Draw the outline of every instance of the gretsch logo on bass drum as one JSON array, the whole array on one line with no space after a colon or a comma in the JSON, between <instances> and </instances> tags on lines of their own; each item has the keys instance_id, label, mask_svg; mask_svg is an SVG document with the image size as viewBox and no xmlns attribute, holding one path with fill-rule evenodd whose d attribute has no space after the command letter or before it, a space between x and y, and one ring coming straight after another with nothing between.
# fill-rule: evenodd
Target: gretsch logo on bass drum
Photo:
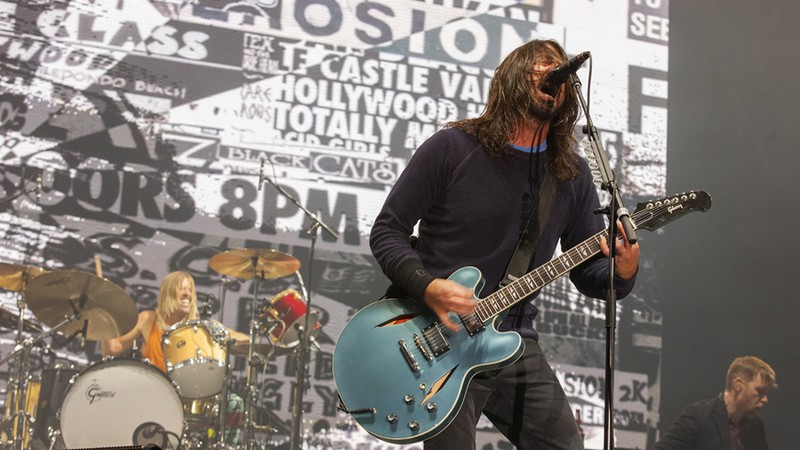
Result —
<instances>
[{"instance_id":1,"label":"gretsch logo on bass drum","mask_svg":"<svg viewBox=\"0 0 800 450\"><path fill-rule=\"evenodd\" d=\"M107 391L103 390L96 380L93 380L89 387L85 390L85 395L88 400L90 405L104 398L111 398L115 397L116 393L115 391Z\"/></svg>"}]
</instances>

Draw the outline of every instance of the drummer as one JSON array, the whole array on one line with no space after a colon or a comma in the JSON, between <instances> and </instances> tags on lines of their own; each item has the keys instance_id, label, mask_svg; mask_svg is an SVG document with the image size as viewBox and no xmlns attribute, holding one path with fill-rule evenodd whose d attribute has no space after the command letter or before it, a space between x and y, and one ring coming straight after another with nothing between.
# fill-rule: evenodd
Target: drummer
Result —
<instances>
[{"instance_id":1,"label":"drummer","mask_svg":"<svg viewBox=\"0 0 800 450\"><path fill-rule=\"evenodd\" d=\"M137 322L133 329L124 335L101 342L101 353L103 357L112 356L118 356L130 350L137 339L141 338L143 342L141 350L142 356L147 359L156 367L166 373L166 366L162 346L162 336L165 330L177 323L186 321L199 319L195 286L194 280L189 273L182 271L172 271L163 280L159 291L156 310L144 310L139 313ZM249 335L224 327L231 338L238 342L249 342Z\"/></svg>"}]
</instances>

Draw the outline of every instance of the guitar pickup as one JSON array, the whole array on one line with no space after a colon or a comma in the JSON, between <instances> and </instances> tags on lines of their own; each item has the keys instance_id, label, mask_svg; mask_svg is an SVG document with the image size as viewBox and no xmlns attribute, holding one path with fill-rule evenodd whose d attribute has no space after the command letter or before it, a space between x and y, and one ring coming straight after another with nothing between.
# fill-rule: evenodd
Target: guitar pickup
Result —
<instances>
[{"instance_id":1,"label":"guitar pickup","mask_svg":"<svg viewBox=\"0 0 800 450\"><path fill-rule=\"evenodd\" d=\"M485 330L485 327L478 317L476 313L458 317L462 320L461 321L468 333L470 337L474 336L479 333Z\"/></svg>"},{"instance_id":2,"label":"guitar pickup","mask_svg":"<svg viewBox=\"0 0 800 450\"><path fill-rule=\"evenodd\" d=\"M423 330L423 335L434 356L439 356L450 350L450 344L442 333L439 325L435 323L430 325Z\"/></svg>"}]
</instances>

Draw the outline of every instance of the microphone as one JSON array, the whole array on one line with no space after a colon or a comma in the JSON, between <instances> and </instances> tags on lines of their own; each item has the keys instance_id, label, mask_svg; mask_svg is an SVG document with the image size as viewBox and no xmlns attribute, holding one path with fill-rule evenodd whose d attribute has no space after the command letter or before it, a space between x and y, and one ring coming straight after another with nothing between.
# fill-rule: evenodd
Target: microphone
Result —
<instances>
[{"instance_id":1,"label":"microphone","mask_svg":"<svg viewBox=\"0 0 800 450\"><path fill-rule=\"evenodd\" d=\"M322 352L322 350L316 339L312 334L310 337L309 335L309 342L320 352Z\"/></svg>"},{"instance_id":2,"label":"microphone","mask_svg":"<svg viewBox=\"0 0 800 450\"><path fill-rule=\"evenodd\" d=\"M265 159L261 159L260 164L259 172L258 187L258 191L262 190L262 187L265 179L264 174L264 167Z\"/></svg>"},{"instance_id":3,"label":"microphone","mask_svg":"<svg viewBox=\"0 0 800 450\"><path fill-rule=\"evenodd\" d=\"M210 299L212 296L211 294L207 294L203 306L199 313L200 313L200 319L205 320L210 318L213 314L213 306L210 301Z\"/></svg>"},{"instance_id":4,"label":"microphone","mask_svg":"<svg viewBox=\"0 0 800 450\"><path fill-rule=\"evenodd\" d=\"M155 445L157 449L162 447L166 448L169 440L169 433L161 424L154 422L144 422L137 427L133 432L132 441L135 445L147 446L143 448L154 448L148 446Z\"/></svg>"},{"instance_id":5,"label":"microphone","mask_svg":"<svg viewBox=\"0 0 800 450\"><path fill-rule=\"evenodd\" d=\"M221 282L223 286L227 289L235 288L239 286L241 282L237 279L229 279L225 277L222 277Z\"/></svg>"},{"instance_id":6,"label":"microphone","mask_svg":"<svg viewBox=\"0 0 800 450\"><path fill-rule=\"evenodd\" d=\"M86 338L88 329L88 319L85 319L83 325L82 329L80 333L81 337L80 342L80 348L82 351L85 347Z\"/></svg>"},{"instance_id":7,"label":"microphone","mask_svg":"<svg viewBox=\"0 0 800 450\"><path fill-rule=\"evenodd\" d=\"M38 203L40 202L43 188L43 185L42 172L39 172L36 179L36 202Z\"/></svg>"},{"instance_id":8,"label":"microphone","mask_svg":"<svg viewBox=\"0 0 800 450\"><path fill-rule=\"evenodd\" d=\"M544 76L539 89L546 94L553 96L555 96L557 88L567 81L570 75L574 74L591 55L589 51L585 51L580 53L565 63L558 66Z\"/></svg>"}]
</instances>

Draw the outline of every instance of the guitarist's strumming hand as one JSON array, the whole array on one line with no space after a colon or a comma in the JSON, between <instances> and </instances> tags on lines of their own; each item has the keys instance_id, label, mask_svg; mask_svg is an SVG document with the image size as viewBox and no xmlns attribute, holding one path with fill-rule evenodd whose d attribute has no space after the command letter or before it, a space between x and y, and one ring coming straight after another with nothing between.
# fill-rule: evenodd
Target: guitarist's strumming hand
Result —
<instances>
[{"instance_id":1,"label":"guitarist's strumming hand","mask_svg":"<svg viewBox=\"0 0 800 450\"><path fill-rule=\"evenodd\" d=\"M639 247L638 243L631 245L624 233L621 223L617 221L618 237L615 249L615 275L626 280L632 278L638 272ZM605 237L601 237L601 242L600 244L602 252L605 256L609 256L609 248Z\"/></svg>"},{"instance_id":2,"label":"guitarist's strumming hand","mask_svg":"<svg viewBox=\"0 0 800 450\"><path fill-rule=\"evenodd\" d=\"M439 278L432 281L426 288L424 294L424 302L437 316L445 326L455 332L459 331L459 326L448 317L448 313L452 312L460 315L473 314L476 303L473 299L473 291L451 280Z\"/></svg>"}]
</instances>

